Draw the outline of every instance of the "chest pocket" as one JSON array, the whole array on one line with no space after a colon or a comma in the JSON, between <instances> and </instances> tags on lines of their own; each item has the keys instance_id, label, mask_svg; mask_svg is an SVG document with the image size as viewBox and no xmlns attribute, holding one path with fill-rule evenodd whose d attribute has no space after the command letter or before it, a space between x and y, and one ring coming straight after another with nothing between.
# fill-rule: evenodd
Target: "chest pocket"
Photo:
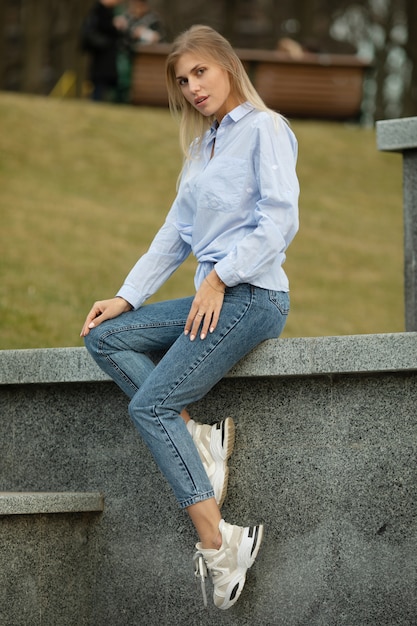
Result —
<instances>
[{"instance_id":1,"label":"chest pocket","mask_svg":"<svg viewBox=\"0 0 417 626\"><path fill-rule=\"evenodd\" d=\"M244 192L244 185L247 173L247 160L238 158L223 158L220 156L214 156L209 163L204 171L199 178L198 201L198 205L200 209L227 212L237 211L240 207L241 199Z\"/></svg>"}]
</instances>

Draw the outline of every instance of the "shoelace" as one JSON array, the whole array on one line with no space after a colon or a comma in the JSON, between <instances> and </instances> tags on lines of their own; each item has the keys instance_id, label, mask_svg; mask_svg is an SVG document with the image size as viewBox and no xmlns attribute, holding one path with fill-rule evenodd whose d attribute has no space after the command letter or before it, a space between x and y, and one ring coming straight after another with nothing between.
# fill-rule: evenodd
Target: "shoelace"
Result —
<instances>
[{"instance_id":1,"label":"shoelace","mask_svg":"<svg viewBox=\"0 0 417 626\"><path fill-rule=\"evenodd\" d=\"M200 578L200 581L203 598L204 606L207 607L207 597L205 585L205 581L207 577L208 573L207 567L203 556L201 552L196 552L193 558L195 570L195 575L196 579Z\"/></svg>"}]
</instances>

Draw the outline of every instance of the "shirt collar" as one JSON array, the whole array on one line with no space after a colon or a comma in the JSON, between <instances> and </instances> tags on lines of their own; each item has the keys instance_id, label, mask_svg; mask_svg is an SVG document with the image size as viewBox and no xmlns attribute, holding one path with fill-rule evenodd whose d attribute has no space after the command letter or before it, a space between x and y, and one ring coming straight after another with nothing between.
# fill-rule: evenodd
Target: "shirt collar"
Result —
<instances>
[{"instance_id":1,"label":"shirt collar","mask_svg":"<svg viewBox=\"0 0 417 626\"><path fill-rule=\"evenodd\" d=\"M229 122L225 121L229 119L236 123L246 115L254 110L254 106L246 101L233 109L227 114L226 114L221 123L221 124ZM210 129L210 137L215 134L219 126L219 125L216 119L212 125Z\"/></svg>"},{"instance_id":2,"label":"shirt collar","mask_svg":"<svg viewBox=\"0 0 417 626\"><path fill-rule=\"evenodd\" d=\"M246 101L236 107L225 116L226 118L229 117L235 122L237 122L254 109L253 105Z\"/></svg>"}]
</instances>

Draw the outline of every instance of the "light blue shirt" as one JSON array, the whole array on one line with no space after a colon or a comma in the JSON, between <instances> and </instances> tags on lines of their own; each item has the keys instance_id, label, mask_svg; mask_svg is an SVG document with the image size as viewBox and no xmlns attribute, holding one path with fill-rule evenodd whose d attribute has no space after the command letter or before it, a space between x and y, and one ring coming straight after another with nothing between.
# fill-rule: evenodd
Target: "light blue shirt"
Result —
<instances>
[{"instance_id":1,"label":"light blue shirt","mask_svg":"<svg viewBox=\"0 0 417 626\"><path fill-rule=\"evenodd\" d=\"M213 268L224 283L230 287L243 283L278 291L289 291L288 279L282 267L286 257L285 252L298 229L298 206L299 186L296 174L297 141L289 126L280 116L260 111L246 103L237 107L224 117L219 126L215 125L205 134L200 149L196 149L183 170L176 198L163 225L155 237L148 251L134 266L117 295L126 299L136 309L161 286L192 251L197 260L195 283L196 290ZM210 157L215 139L214 156Z\"/></svg>"}]
</instances>

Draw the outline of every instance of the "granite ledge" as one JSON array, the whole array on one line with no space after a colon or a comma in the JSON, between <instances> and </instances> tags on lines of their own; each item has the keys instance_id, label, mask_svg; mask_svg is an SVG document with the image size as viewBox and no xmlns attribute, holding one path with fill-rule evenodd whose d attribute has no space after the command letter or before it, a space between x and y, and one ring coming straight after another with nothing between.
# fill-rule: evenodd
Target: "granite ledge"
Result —
<instances>
[{"instance_id":1,"label":"granite ledge","mask_svg":"<svg viewBox=\"0 0 417 626\"><path fill-rule=\"evenodd\" d=\"M376 121L377 147L379 151L386 151L401 152L412 149L417 149L417 117L410 117L398 119Z\"/></svg>"},{"instance_id":2,"label":"granite ledge","mask_svg":"<svg viewBox=\"0 0 417 626\"><path fill-rule=\"evenodd\" d=\"M282 338L265 341L237 364L226 376L232 378L301 376L404 371L417 371L417 332L400 333L299 338ZM64 348L13 350L0 351L0 385L27 384L78 383L108 381L109 377L99 369L85 348L81 347Z\"/></svg>"},{"instance_id":3,"label":"granite ledge","mask_svg":"<svg viewBox=\"0 0 417 626\"><path fill-rule=\"evenodd\" d=\"M0 492L0 516L11 515L43 514L60 513L101 512L104 510L104 499L103 495L99 493L57 492Z\"/></svg>"}]
</instances>

